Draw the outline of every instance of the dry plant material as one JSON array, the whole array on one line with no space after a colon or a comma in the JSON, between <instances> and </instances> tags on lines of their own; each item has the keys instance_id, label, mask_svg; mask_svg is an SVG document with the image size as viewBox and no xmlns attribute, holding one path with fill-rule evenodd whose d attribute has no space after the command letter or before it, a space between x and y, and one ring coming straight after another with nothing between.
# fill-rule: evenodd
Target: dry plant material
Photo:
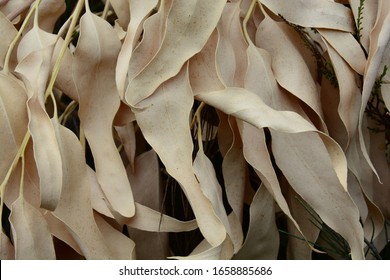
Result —
<instances>
[{"instance_id":1,"label":"dry plant material","mask_svg":"<svg viewBox=\"0 0 390 280\"><path fill-rule=\"evenodd\" d=\"M38 0L34 1L5 1L0 6L0 169L1 259L53 259L71 256L88 259L273 259L281 258L310 259L318 253L325 253L334 258L381 258L379 253L386 245L387 224L390 218L389 163L390 118L387 107L390 103L389 80L390 5L388 1L351 0L342 2L322 0L240 0L147 0L65 1ZM179 233L190 246L180 249Z\"/></svg>"}]
</instances>

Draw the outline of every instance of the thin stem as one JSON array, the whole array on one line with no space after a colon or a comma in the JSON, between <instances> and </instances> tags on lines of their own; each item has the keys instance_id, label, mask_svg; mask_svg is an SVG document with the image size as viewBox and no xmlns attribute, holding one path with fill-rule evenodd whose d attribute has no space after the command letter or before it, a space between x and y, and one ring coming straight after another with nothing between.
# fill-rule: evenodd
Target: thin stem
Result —
<instances>
[{"instance_id":1,"label":"thin stem","mask_svg":"<svg viewBox=\"0 0 390 280\"><path fill-rule=\"evenodd\" d=\"M64 111L59 118L59 121L63 124L65 124L66 123L69 116L74 112L78 105L79 104L75 101L73 99L65 109Z\"/></svg>"},{"instance_id":2,"label":"thin stem","mask_svg":"<svg viewBox=\"0 0 390 280\"><path fill-rule=\"evenodd\" d=\"M159 10L163 9L163 8L165 4L165 0L162 0L160 1Z\"/></svg>"},{"instance_id":3,"label":"thin stem","mask_svg":"<svg viewBox=\"0 0 390 280\"><path fill-rule=\"evenodd\" d=\"M67 33L63 44L61 48L55 64L54 66L52 75L45 93L45 100L51 94L54 86L55 81L58 75L65 52L68 47L68 46L72 39L72 35L77 23L78 19L83 7L84 7L84 0L79 0L75 9L72 15L73 17L69 28Z\"/></svg>"},{"instance_id":4,"label":"thin stem","mask_svg":"<svg viewBox=\"0 0 390 280\"><path fill-rule=\"evenodd\" d=\"M86 11L91 12L89 4L89 0L85 0L85 1L85 5ZM81 0L83 1L84 1L84 0Z\"/></svg>"},{"instance_id":5,"label":"thin stem","mask_svg":"<svg viewBox=\"0 0 390 280\"><path fill-rule=\"evenodd\" d=\"M103 12L101 17L104 19L106 19L108 15L109 9L111 5L110 4L110 0L106 0L106 1Z\"/></svg>"},{"instance_id":6,"label":"thin stem","mask_svg":"<svg viewBox=\"0 0 390 280\"><path fill-rule=\"evenodd\" d=\"M200 113L205 105L204 101L203 103L202 101L201 103L197 109L191 122L191 123L190 127L193 128L195 124L196 119L199 114L200 117Z\"/></svg>"},{"instance_id":7,"label":"thin stem","mask_svg":"<svg viewBox=\"0 0 390 280\"><path fill-rule=\"evenodd\" d=\"M9 180L19 161L19 160L24 152L30 138L30 134L28 130L27 131L21 145L18 150L17 154L15 156L11 165L8 170L6 175L3 181L0 186L0 194L1 198L0 205L0 217L2 217L3 208L4 202L4 197L6 185L7 185Z\"/></svg>"},{"instance_id":8,"label":"thin stem","mask_svg":"<svg viewBox=\"0 0 390 280\"><path fill-rule=\"evenodd\" d=\"M255 8L256 3L257 5L257 0L252 0L252 2L245 17L243 21L243 30L246 41L249 43L251 42L248 31L247 30L247 24L249 20L252 15Z\"/></svg>"},{"instance_id":9,"label":"thin stem","mask_svg":"<svg viewBox=\"0 0 390 280\"><path fill-rule=\"evenodd\" d=\"M24 186L25 170L25 161L24 150L21 156L22 166L20 182L20 190L19 194L21 198L22 197L24 196Z\"/></svg>"},{"instance_id":10,"label":"thin stem","mask_svg":"<svg viewBox=\"0 0 390 280\"><path fill-rule=\"evenodd\" d=\"M200 115L203 108L203 106L200 106L196 112L196 115L195 115L197 122L197 137L199 148L200 151L204 151L202 137L202 132L201 117ZM201 105L204 104L203 102Z\"/></svg>"},{"instance_id":11,"label":"thin stem","mask_svg":"<svg viewBox=\"0 0 390 280\"><path fill-rule=\"evenodd\" d=\"M5 74L8 74L9 72L9 64L12 53L18 41L22 34L30 19L34 12L38 7L41 1L42 0L36 0L36 1L33 7L32 7L24 20L22 25L19 30L17 34L11 43L7 51L6 58L5 56L4 66L3 70Z\"/></svg>"}]
</instances>

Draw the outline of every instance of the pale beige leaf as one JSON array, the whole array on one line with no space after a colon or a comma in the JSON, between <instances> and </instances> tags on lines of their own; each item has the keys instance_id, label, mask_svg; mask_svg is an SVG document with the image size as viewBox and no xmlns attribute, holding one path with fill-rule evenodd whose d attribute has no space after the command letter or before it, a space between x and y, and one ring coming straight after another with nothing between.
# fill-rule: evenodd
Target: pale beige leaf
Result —
<instances>
[{"instance_id":1,"label":"pale beige leaf","mask_svg":"<svg viewBox=\"0 0 390 280\"><path fill-rule=\"evenodd\" d=\"M366 64L366 59L364 51L356 40L351 33L337 31L333 30L323 29L317 29L321 36L325 39L327 43L331 45L334 49L349 65L357 74L363 75ZM342 81L339 78L338 81Z\"/></svg>"},{"instance_id":2,"label":"pale beige leaf","mask_svg":"<svg viewBox=\"0 0 390 280\"><path fill-rule=\"evenodd\" d=\"M130 219L130 221L126 223L129 227L145 231L156 232L178 232L191 231L198 228L198 225L196 220L187 221L183 222L162 213L154 210L150 208L137 203L135 203L136 207L136 215Z\"/></svg>"},{"instance_id":3,"label":"pale beige leaf","mask_svg":"<svg viewBox=\"0 0 390 280\"><path fill-rule=\"evenodd\" d=\"M54 30L55 25L60 17L65 11L66 9L66 5L65 1L51 0L43 0L38 7L38 20L40 28L45 31L49 32L53 32Z\"/></svg>"},{"instance_id":4,"label":"pale beige leaf","mask_svg":"<svg viewBox=\"0 0 390 280\"><path fill-rule=\"evenodd\" d=\"M199 100L220 110L227 114L235 116L237 118L252 124L258 128L271 127L276 130L293 133L298 132L315 130L314 126L299 115L291 111L278 111L273 109L264 103L262 99L254 93L244 88L239 88L231 87L223 90L197 94L195 97Z\"/></svg>"},{"instance_id":5,"label":"pale beige leaf","mask_svg":"<svg viewBox=\"0 0 390 280\"><path fill-rule=\"evenodd\" d=\"M339 112L340 98L340 92L338 88L334 87L328 79L323 79L321 86L321 98L322 106L324 114L324 120L327 126L329 136L332 137L344 150L348 145L350 136L342 119ZM356 116L353 117L356 119ZM360 103L359 106L360 109Z\"/></svg>"},{"instance_id":6,"label":"pale beige leaf","mask_svg":"<svg viewBox=\"0 0 390 280\"><path fill-rule=\"evenodd\" d=\"M248 67L246 75L245 86L246 89L254 93L262 99L265 104L276 110L291 111L295 112L304 118L310 121L305 112L301 107L296 98L292 98L288 92L278 85L272 69L272 58L269 52L263 49L255 47L253 44L250 44L247 50L248 58Z\"/></svg>"},{"instance_id":7,"label":"pale beige leaf","mask_svg":"<svg viewBox=\"0 0 390 280\"><path fill-rule=\"evenodd\" d=\"M355 212L355 216L358 212L352 207L353 203L345 192L346 188L346 176L347 172L345 159L340 148L333 140L321 134L321 139L324 143L326 147L325 157L331 157L332 165L329 171L337 174L335 182L340 189L337 189L338 192L343 193L349 204ZM255 87L255 78L248 75L247 86L254 89L258 95L266 97L263 97L273 106L277 108L289 108L293 105L276 87L271 74L267 74L268 79L262 83L267 86L262 88ZM294 134L275 133L272 129L271 131L273 147L276 142L286 150L295 152L298 148L294 145L302 146L299 150L304 149L306 153L309 146L305 145L298 141L291 143L285 140L291 137L299 137ZM285 164L291 164L291 168L297 171L298 161L293 159L290 157L286 157L282 162ZM262 62L263 67L266 69L265 73L269 72L269 67L266 58L262 52L258 52L263 55L258 58L258 63ZM310 178L310 176L306 176L311 173L309 166L312 165L312 156L308 168L303 175L291 175L291 177L298 179L305 177ZM355 240L355 250L360 250L356 253L358 258L363 256L360 254L362 247L362 238L359 240ZM358 225L358 215L354 221L355 230L362 235L361 229ZM311 132L306 132L306 137L314 139L319 136ZM357 233L350 231L348 231L349 237L353 240L352 235L355 237ZM274 155L278 154L283 152L273 149ZM293 218L291 220L294 222L297 229L299 228ZM323 183L327 182L325 179L320 181ZM327 206L327 204L322 204L323 208ZM308 134L313 134L313 136L308 137ZM253 64L256 64L256 60L253 60ZM261 69L259 65L256 69ZM304 186L310 185L312 184L304 184ZM327 185L323 188L328 189ZM319 170L316 172L324 172ZM286 213L286 209L282 211ZM288 210L288 207L283 207ZM277 199L276 200L281 206Z\"/></svg>"},{"instance_id":8,"label":"pale beige leaf","mask_svg":"<svg viewBox=\"0 0 390 280\"><path fill-rule=\"evenodd\" d=\"M17 33L17 30L13 25L5 16L1 11L0 13L0 27L1 25L0 32L0 37L2 38L0 41L0 67L3 68L4 66L4 61L10 44L15 37Z\"/></svg>"},{"instance_id":9,"label":"pale beige leaf","mask_svg":"<svg viewBox=\"0 0 390 280\"><path fill-rule=\"evenodd\" d=\"M75 135L68 129L54 122L55 126L57 139L60 145L61 154L63 161L63 187L60 200L56 209L53 214L66 225L71 235L77 242L85 258L90 259L110 259L114 258L106 242L94 220L93 212L90 195L90 185L94 183L88 175L88 171L84 156L84 153L80 143Z\"/></svg>"},{"instance_id":10,"label":"pale beige leaf","mask_svg":"<svg viewBox=\"0 0 390 280\"><path fill-rule=\"evenodd\" d=\"M198 228L196 220L194 220L183 222L143 205L135 202L136 211L136 215L134 216L126 223L128 227L144 231L153 232L174 232L191 231ZM87 176L90 188L91 200L92 209L110 218L114 219L114 217L105 203L106 199L97 180L95 172L87 166Z\"/></svg>"},{"instance_id":11,"label":"pale beige leaf","mask_svg":"<svg viewBox=\"0 0 390 280\"><path fill-rule=\"evenodd\" d=\"M273 21L270 17L266 17L259 26L256 35L256 44L270 53L272 60L272 69L278 83L284 88L307 104L317 115L319 119L323 120L323 114L320 102L320 96L316 84L304 59L298 49L298 46L294 45L287 34L293 36L295 31L284 22L280 23Z\"/></svg>"},{"instance_id":12,"label":"pale beige leaf","mask_svg":"<svg viewBox=\"0 0 390 280\"><path fill-rule=\"evenodd\" d=\"M118 18L118 20L117 20L120 26L125 29L127 27L130 20L130 11L129 0L110 0L110 4L113 7L114 11Z\"/></svg>"},{"instance_id":13,"label":"pale beige leaf","mask_svg":"<svg viewBox=\"0 0 390 280\"><path fill-rule=\"evenodd\" d=\"M105 215L107 217L111 218L115 220L115 218L107 204L107 199L98 181L96 173L93 169L88 166L87 167L87 173L86 175L88 179L90 191L91 199L91 204L93 209L101 214Z\"/></svg>"},{"instance_id":14,"label":"pale beige leaf","mask_svg":"<svg viewBox=\"0 0 390 280\"><path fill-rule=\"evenodd\" d=\"M40 51L46 48L53 48L43 57L45 66L48 62L46 60L46 56L50 56L49 61L50 63L51 55L50 51L52 51L57 40L57 36L53 34L47 32L41 29L38 25L34 25L32 29L24 35L18 46L17 51L17 57L19 64L29 55L35 52ZM47 73L32 73L29 75L45 75Z\"/></svg>"},{"instance_id":15,"label":"pale beige leaf","mask_svg":"<svg viewBox=\"0 0 390 280\"><path fill-rule=\"evenodd\" d=\"M348 176L348 191L351 197L358 208L359 210L359 214L361 218L362 222L366 220L368 216L368 207L363 194L362 187L358 179L353 173L352 171L349 171Z\"/></svg>"},{"instance_id":16,"label":"pale beige leaf","mask_svg":"<svg viewBox=\"0 0 390 280\"><path fill-rule=\"evenodd\" d=\"M80 247L75 239L69 231L65 223L63 222L59 219L50 211L45 211L44 216L49 227L50 233L57 238L68 245L79 254L82 255L82 251Z\"/></svg>"},{"instance_id":17,"label":"pale beige leaf","mask_svg":"<svg viewBox=\"0 0 390 280\"><path fill-rule=\"evenodd\" d=\"M128 260L135 259L135 243L129 238L113 227L104 219L98 214L94 213L94 217L100 231L112 255L113 259L118 260Z\"/></svg>"},{"instance_id":18,"label":"pale beige leaf","mask_svg":"<svg viewBox=\"0 0 390 280\"><path fill-rule=\"evenodd\" d=\"M157 4L158 0L154 0L138 1L130 0L127 4L130 8L130 21L127 27L127 34L121 48L118 58L116 69L116 82L120 96L122 97L124 96L127 71L132 54L135 46L138 41L142 31L143 23L148 15ZM126 0L121 2L127 2Z\"/></svg>"},{"instance_id":19,"label":"pale beige leaf","mask_svg":"<svg viewBox=\"0 0 390 280\"><path fill-rule=\"evenodd\" d=\"M46 32L42 30L36 24L34 27L25 35L18 48L18 57L19 63L15 70L23 76L27 88L28 96L27 106L29 117L29 123L28 128L33 140L34 148L34 156L39 174L40 182L41 207L53 211L59 202L62 185L62 166L61 157L53 126L45 107L45 100L44 96L51 69L51 59L57 36Z\"/></svg>"},{"instance_id":20,"label":"pale beige leaf","mask_svg":"<svg viewBox=\"0 0 390 280\"><path fill-rule=\"evenodd\" d=\"M307 41L303 40L301 34L294 29L294 32L286 32L284 33L294 46L296 50L300 52L300 57L305 61L306 65L310 72L313 78L317 82L317 86L319 86L318 81L319 75L317 67L317 61L313 55L313 51L308 45ZM318 47L319 52L326 56L326 53L322 53L325 48L323 41L320 34L313 28L302 28L302 31L306 34L303 36L308 36L314 45ZM260 39L256 37L258 29L256 26L254 32L254 36L253 43ZM264 19L259 22L258 26L259 26ZM266 14L262 16L265 17ZM280 26L284 26L284 24ZM322 80L321 83L322 86Z\"/></svg>"},{"instance_id":21,"label":"pale beige leaf","mask_svg":"<svg viewBox=\"0 0 390 280\"><path fill-rule=\"evenodd\" d=\"M275 203L273 198L270 194L265 186L261 185L257 191L250 206L250 219L248 232L242 248L234 257L234 259L249 259L253 260L258 259L274 260L277 259L279 247L279 234L275 219Z\"/></svg>"},{"instance_id":22,"label":"pale beige leaf","mask_svg":"<svg viewBox=\"0 0 390 280\"><path fill-rule=\"evenodd\" d=\"M236 2L234 3L227 3L224 9L220 20L217 27L219 36L218 46L217 47L216 60L217 68L225 85L232 87L232 86L243 87L244 83L244 79L248 62L247 61L246 54L247 44L243 35L240 14L240 2Z\"/></svg>"},{"instance_id":23,"label":"pale beige leaf","mask_svg":"<svg viewBox=\"0 0 390 280\"><path fill-rule=\"evenodd\" d=\"M0 164L0 181L3 181L8 170L23 140L24 136L27 131L28 116L27 115L26 105L27 97L26 90L22 82L12 75L7 75L1 71L0 74L0 125L1 129L0 138L0 143L2 150Z\"/></svg>"},{"instance_id":24,"label":"pale beige leaf","mask_svg":"<svg viewBox=\"0 0 390 280\"><path fill-rule=\"evenodd\" d=\"M351 171L348 177L348 189L349 193L357 206L358 207L361 221L363 224L364 235L367 240L375 240L380 234L384 227L384 218L382 213L379 207L374 204L375 198L373 194L367 195L366 191L367 189L380 190L384 185L380 185L377 189L378 184L376 180L373 180L373 173L363 158L363 160L359 162L366 167L365 168L368 172L368 177L372 180L361 179L361 178L364 173L359 174L357 178ZM369 186L361 184L366 183L368 181L372 184ZM386 194L381 193L381 197L386 197ZM383 157L383 154L378 156L379 158Z\"/></svg>"},{"instance_id":25,"label":"pale beige leaf","mask_svg":"<svg viewBox=\"0 0 390 280\"><path fill-rule=\"evenodd\" d=\"M326 224L345 238L351 247L351 255L353 259L364 259L363 246L363 231L359 219L359 211L349 195L345 190L336 173L327 150L319 135L311 132L294 134L288 134L275 131L271 131L272 139L272 149L277 164L294 190L311 206Z\"/></svg>"},{"instance_id":26,"label":"pale beige leaf","mask_svg":"<svg viewBox=\"0 0 390 280\"><path fill-rule=\"evenodd\" d=\"M258 96L265 101L267 105L280 110L290 110L296 112L307 119L306 112L302 110L301 106L296 100L292 99L279 87L277 85L271 69L271 59L268 53L261 49L256 48L251 44L248 49L248 56L250 60L245 84L246 88L254 92ZM319 134L327 149L337 175L345 190L347 189L347 163L340 146L331 138L325 134L317 131ZM262 73L260 77L252 73Z\"/></svg>"},{"instance_id":27,"label":"pale beige leaf","mask_svg":"<svg viewBox=\"0 0 390 280\"><path fill-rule=\"evenodd\" d=\"M195 95L200 92L212 90L220 90L225 87L221 81L219 77L218 71L216 65L216 52L217 46L220 41L218 37L218 32L216 29L210 36L208 41L202 50L197 54L189 60L189 76L192 89Z\"/></svg>"},{"instance_id":28,"label":"pale beige leaf","mask_svg":"<svg viewBox=\"0 0 390 280\"><path fill-rule=\"evenodd\" d=\"M174 2L168 16L166 34L162 42L161 48L153 59L134 79L130 80L126 92L125 99L130 105L135 106L141 101L151 95L158 88L160 84L177 74L188 59L200 51L206 43L209 37L216 26L226 2L226 0L217 0L213 1L203 0L180 0Z\"/></svg>"},{"instance_id":29,"label":"pale beige leaf","mask_svg":"<svg viewBox=\"0 0 390 280\"><path fill-rule=\"evenodd\" d=\"M223 177L227 199L232 210L229 216L229 221L231 229L231 239L233 243L235 254L241 248L244 238L242 228L243 218L245 189L247 182L247 168L243 152L243 143L242 143L235 119L232 117L228 117L224 119L228 123L229 128L219 125L219 132L223 131L223 129L231 131L232 135L231 139L227 138L226 140L231 141L230 146L223 158L222 167ZM225 134L221 133L218 138L220 143L223 141ZM222 114L219 114L220 119L222 124L224 120L220 118Z\"/></svg>"},{"instance_id":30,"label":"pale beige leaf","mask_svg":"<svg viewBox=\"0 0 390 280\"><path fill-rule=\"evenodd\" d=\"M14 0L12 1L7 1L7 3L1 7L1 12L6 15L9 20L14 24L18 24L22 18L20 15L22 13L29 8L33 1L34 0Z\"/></svg>"},{"instance_id":31,"label":"pale beige leaf","mask_svg":"<svg viewBox=\"0 0 390 280\"><path fill-rule=\"evenodd\" d=\"M28 260L38 259L45 260L55 259L55 254L53 242L47 223L40 211L31 205L21 196L12 204L11 210L10 221L12 229L12 233L15 246L15 258L21 260L23 259Z\"/></svg>"},{"instance_id":32,"label":"pale beige leaf","mask_svg":"<svg viewBox=\"0 0 390 280\"><path fill-rule=\"evenodd\" d=\"M38 170L40 181L40 187L41 207L50 210L54 210L59 202L62 188L62 161L61 156L52 122L50 120L47 114L43 109L36 96L34 96L27 101L30 121L28 126L34 145L34 156Z\"/></svg>"},{"instance_id":33,"label":"pale beige leaf","mask_svg":"<svg viewBox=\"0 0 390 280\"><path fill-rule=\"evenodd\" d=\"M47 115L44 104L45 106L45 99L44 95L49 76L51 52L52 50L50 46L43 49L31 52L21 61L20 61L15 69L17 73L21 74L21 78L26 85L25 85L29 99L37 99L38 104ZM46 118L49 118L48 114Z\"/></svg>"},{"instance_id":34,"label":"pale beige leaf","mask_svg":"<svg viewBox=\"0 0 390 280\"><path fill-rule=\"evenodd\" d=\"M354 138L352 138L349 146L346 152L346 156L348 163L348 168L355 176L364 192L371 198L373 197L373 173L370 167L364 157L361 148L360 150L359 136L357 133Z\"/></svg>"},{"instance_id":35,"label":"pale beige leaf","mask_svg":"<svg viewBox=\"0 0 390 280\"><path fill-rule=\"evenodd\" d=\"M196 155L193 163L194 173L200 185L202 191L211 203L213 207L215 213L219 219L223 224L228 235L232 236L230 225L224 205L222 195L222 189L219 183L212 163L209 158L205 155L202 146L198 151Z\"/></svg>"},{"instance_id":36,"label":"pale beige leaf","mask_svg":"<svg viewBox=\"0 0 390 280\"><path fill-rule=\"evenodd\" d=\"M55 87L62 91L62 92L68 96L73 100L78 101L79 98L77 90L74 79L72 74L73 56L69 48L67 48L62 59L59 72L55 82ZM59 38L55 47L52 59L52 67L54 67L55 62L57 59L61 48L65 41L61 38Z\"/></svg>"},{"instance_id":37,"label":"pale beige leaf","mask_svg":"<svg viewBox=\"0 0 390 280\"><path fill-rule=\"evenodd\" d=\"M144 32L143 37L141 41L133 51L131 55L131 59L128 65L127 75L130 82L133 79L151 62L159 50L164 37L166 32L167 18L173 2L173 0L166 0L160 8L158 12L146 19L143 25ZM120 95L125 94L123 93L120 84L117 85L120 90ZM121 68L117 69L118 80L120 78L119 76L124 74L118 72ZM122 99L125 97L121 95Z\"/></svg>"},{"instance_id":38,"label":"pale beige leaf","mask_svg":"<svg viewBox=\"0 0 390 280\"><path fill-rule=\"evenodd\" d=\"M385 218L388 218L388 215L385 217L382 213L380 206L378 206L372 201L363 193L368 209L368 214L367 218L364 222L363 226L365 238L368 240L374 240L378 238L385 227L386 227L385 222ZM388 192L384 194L388 196L389 198Z\"/></svg>"},{"instance_id":39,"label":"pale beige leaf","mask_svg":"<svg viewBox=\"0 0 390 280\"><path fill-rule=\"evenodd\" d=\"M390 39L390 1L381 1L379 7L376 23L370 35L370 47L363 81L362 100L359 117L359 129L360 145L365 158L378 177L378 175L369 157L363 134L363 120L365 109L378 74L383 69L379 69L387 45Z\"/></svg>"},{"instance_id":40,"label":"pale beige leaf","mask_svg":"<svg viewBox=\"0 0 390 280\"><path fill-rule=\"evenodd\" d=\"M361 94L359 89L356 83L355 76L356 74L346 62L342 58L331 46L327 44L329 54L337 77L339 88L339 99L338 112L348 133L348 141L344 147L348 146L350 139L354 136L357 131L358 123L358 117L361 101Z\"/></svg>"},{"instance_id":41,"label":"pale beige leaf","mask_svg":"<svg viewBox=\"0 0 390 280\"><path fill-rule=\"evenodd\" d=\"M240 135L242 139L244 156L246 160L254 169L268 191L281 209L301 233L300 228L291 213L285 197L283 196L279 181L272 163L270 153L269 153L265 139L265 134L263 129L258 129L247 123L243 122L239 122Z\"/></svg>"},{"instance_id":42,"label":"pale beige leaf","mask_svg":"<svg viewBox=\"0 0 390 280\"><path fill-rule=\"evenodd\" d=\"M2 230L0 234L0 259L3 260L14 260L15 258L15 250L13 245L7 235Z\"/></svg>"},{"instance_id":43,"label":"pale beige leaf","mask_svg":"<svg viewBox=\"0 0 390 280\"><path fill-rule=\"evenodd\" d=\"M88 11L81 17L80 30L80 36L76 50L73 65L73 73L79 96L79 113L81 124L93 154L97 177L107 198L114 215L119 219L126 219L134 215L134 203L130 185L121 159L114 142L112 134L112 126L114 117L120 105L120 101L115 82L115 72L116 60L120 50L120 42L113 28L106 21Z\"/></svg>"},{"instance_id":44,"label":"pale beige leaf","mask_svg":"<svg viewBox=\"0 0 390 280\"><path fill-rule=\"evenodd\" d=\"M25 163L24 170L24 180L23 184L28 187L24 188L23 192L23 196L25 200L35 208L39 209L41 204L40 193L39 178L33 153L33 145L30 140L26 147L24 154L24 159ZM4 198L4 203L10 208L12 204L17 200L20 195L21 175L22 167L22 163L20 160L12 173L10 178L8 182L5 187Z\"/></svg>"},{"instance_id":45,"label":"pale beige leaf","mask_svg":"<svg viewBox=\"0 0 390 280\"><path fill-rule=\"evenodd\" d=\"M354 23L351 10L341 4L336 3L332 1L314 0L292 0L288 1L282 0L260 0L261 3L271 10L274 14L283 16L289 22L306 27L313 27L335 29L350 32L354 32Z\"/></svg>"},{"instance_id":46,"label":"pale beige leaf","mask_svg":"<svg viewBox=\"0 0 390 280\"><path fill-rule=\"evenodd\" d=\"M193 147L189 124L189 119L190 113L193 103L193 94L189 85L187 66L184 66L180 73L175 77L162 84L155 93L138 104L134 111L137 121L146 140L153 148L159 156L165 166L167 171L182 187L186 195L193 210L200 229L205 238L214 246L221 244L225 238L226 232L221 222L215 214L211 203L205 196L201 190L200 186L193 172L192 163L192 153Z\"/></svg>"}]
</instances>

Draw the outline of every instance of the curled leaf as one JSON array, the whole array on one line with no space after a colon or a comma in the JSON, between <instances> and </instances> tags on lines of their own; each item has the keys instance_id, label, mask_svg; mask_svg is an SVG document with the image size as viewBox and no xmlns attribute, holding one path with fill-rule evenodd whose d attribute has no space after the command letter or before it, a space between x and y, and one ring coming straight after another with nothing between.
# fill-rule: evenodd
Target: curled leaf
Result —
<instances>
[{"instance_id":1,"label":"curled leaf","mask_svg":"<svg viewBox=\"0 0 390 280\"><path fill-rule=\"evenodd\" d=\"M261 0L259 1L277 15L281 15L289 22L306 27L316 27L340 30L350 32L354 32L354 21L350 10L341 4L330 1L314 0L292 0L288 1L280 0Z\"/></svg>"},{"instance_id":2,"label":"curled leaf","mask_svg":"<svg viewBox=\"0 0 390 280\"><path fill-rule=\"evenodd\" d=\"M15 244L15 259L36 260L45 260L56 259L52 237L45 219L39 210L35 208L30 204L21 196L12 204L10 220L12 228L13 238ZM24 233L29 232L29 235Z\"/></svg>"},{"instance_id":3,"label":"curled leaf","mask_svg":"<svg viewBox=\"0 0 390 280\"><path fill-rule=\"evenodd\" d=\"M174 1L168 17L167 22L166 33L161 46L158 52L151 62L135 77L130 81L126 92L125 99L130 105L135 106L139 102L149 96L158 88L160 84L171 78L177 74L188 59L201 50L206 43L208 38L216 26L222 12L226 0L217 0L213 1L201 0L192 0L184 1Z\"/></svg>"},{"instance_id":4,"label":"curled leaf","mask_svg":"<svg viewBox=\"0 0 390 280\"><path fill-rule=\"evenodd\" d=\"M80 36L76 50L73 65L73 73L79 96L79 111L81 123L93 154L97 177L114 215L121 219L127 219L133 216L135 210L132 192L124 167L116 147L112 134L113 119L120 106L120 101L115 82L115 70L116 62L120 49L120 42L113 28L101 18L88 11L81 17Z\"/></svg>"},{"instance_id":5,"label":"curled leaf","mask_svg":"<svg viewBox=\"0 0 390 280\"><path fill-rule=\"evenodd\" d=\"M188 75L188 68L185 66L177 76L162 84L153 95L139 103L134 110L138 124L146 139L156 152L165 166L167 171L172 177L176 179L183 189L195 214L201 232L210 243L215 246L221 244L225 238L226 232L221 222L214 212L212 205L202 191L198 182L193 172L192 161L192 151L193 147L188 120L193 103L193 94L189 86Z\"/></svg>"}]
</instances>

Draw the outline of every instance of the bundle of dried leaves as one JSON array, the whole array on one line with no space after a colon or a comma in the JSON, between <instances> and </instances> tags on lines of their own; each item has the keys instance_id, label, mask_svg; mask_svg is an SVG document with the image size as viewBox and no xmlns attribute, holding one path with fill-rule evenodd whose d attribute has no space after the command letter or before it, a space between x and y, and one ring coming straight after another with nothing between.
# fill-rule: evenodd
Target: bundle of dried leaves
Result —
<instances>
[{"instance_id":1,"label":"bundle of dried leaves","mask_svg":"<svg viewBox=\"0 0 390 280\"><path fill-rule=\"evenodd\" d=\"M75 1L73 10L72 1L39 0L33 1L4 1L0 2L0 184L2 226L1 239L1 259L53 259L58 258L115 259L165 259L275 259L282 256L292 259L311 259L314 252L327 252L330 256L357 259L378 257L387 242L387 222L390 218L390 173L386 156L390 98L389 73L385 71L390 63L390 2L383 0L369 1L289 0L133 0ZM97 2L105 9L96 11L91 4Z\"/></svg>"}]
</instances>

